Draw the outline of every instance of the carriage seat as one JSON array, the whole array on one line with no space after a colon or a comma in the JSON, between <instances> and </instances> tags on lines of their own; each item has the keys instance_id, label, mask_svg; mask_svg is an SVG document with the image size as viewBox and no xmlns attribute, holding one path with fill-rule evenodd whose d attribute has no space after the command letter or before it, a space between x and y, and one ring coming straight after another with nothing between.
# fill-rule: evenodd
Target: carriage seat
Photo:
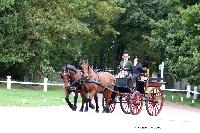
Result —
<instances>
[{"instance_id":1,"label":"carriage seat","mask_svg":"<svg viewBox=\"0 0 200 133\"><path fill-rule=\"evenodd\" d=\"M116 85L117 87L121 87L128 88L128 84L129 80L128 78L116 78Z\"/></svg>"},{"instance_id":2,"label":"carriage seat","mask_svg":"<svg viewBox=\"0 0 200 133\"><path fill-rule=\"evenodd\" d=\"M116 78L116 83L117 91L119 91L121 93L129 93L135 91L135 88L132 88L129 86L130 78Z\"/></svg>"}]
</instances>

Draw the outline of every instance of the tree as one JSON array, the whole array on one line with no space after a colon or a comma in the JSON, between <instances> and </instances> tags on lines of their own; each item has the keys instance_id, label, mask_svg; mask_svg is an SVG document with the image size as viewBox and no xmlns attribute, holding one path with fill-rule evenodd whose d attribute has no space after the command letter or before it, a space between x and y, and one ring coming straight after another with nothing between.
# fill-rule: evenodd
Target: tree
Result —
<instances>
[{"instance_id":1,"label":"tree","mask_svg":"<svg viewBox=\"0 0 200 133\"><path fill-rule=\"evenodd\" d=\"M149 45L149 41L146 38L146 36L150 35L151 31L151 26L149 23L151 19L155 20L155 21L160 19L162 18L166 18L169 11L169 8L165 0L125 0L120 3L120 5L124 8L126 8L126 12L119 17L119 19L117 19L113 25L120 34L115 40L116 44L115 46L115 50L118 51L116 58L117 61L121 60L121 57L123 53L129 53L133 59L135 57L133 56L137 56L141 59L142 63L148 55L150 62L151 71L152 71L157 68L157 67L160 62L160 60L155 51L151 49Z\"/></svg>"},{"instance_id":2,"label":"tree","mask_svg":"<svg viewBox=\"0 0 200 133\"><path fill-rule=\"evenodd\" d=\"M158 50L164 61L166 61L167 69L170 74L171 75L175 78L178 79L183 78L187 78L190 82L190 83L198 85L200 84L200 77L198 73L200 72L199 66L200 62L199 59L200 55L199 42L200 37L199 35L200 13L200 5L198 4L194 4L196 5L188 6L185 8L186 6L179 6L176 10L172 12L166 20L159 20L158 22L152 21L152 25L154 29L151 33L151 39L150 37L151 45L153 48Z\"/></svg>"},{"instance_id":3,"label":"tree","mask_svg":"<svg viewBox=\"0 0 200 133\"><path fill-rule=\"evenodd\" d=\"M104 1L94 0L44 0L6 0L8 1L3 0L0 4L0 51L1 49L0 58L0 66L2 66L1 70L7 74L12 74L10 68L15 73L20 69L22 69L19 74L22 78L27 72L31 77L33 81L37 75L39 79L45 76L45 77L56 69L58 70L61 65L66 64L71 64L78 60L78 58L84 55L89 56L85 54L84 49L94 44L104 36L110 35L114 36L116 32L112 27L110 23L118 14L124 10L117 6L115 0Z\"/></svg>"}]
</instances>

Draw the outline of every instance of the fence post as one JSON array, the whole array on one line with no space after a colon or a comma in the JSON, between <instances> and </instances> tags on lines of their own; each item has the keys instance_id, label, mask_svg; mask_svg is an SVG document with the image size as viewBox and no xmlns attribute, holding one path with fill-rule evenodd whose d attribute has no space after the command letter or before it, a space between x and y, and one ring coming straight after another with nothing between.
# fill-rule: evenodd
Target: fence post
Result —
<instances>
[{"instance_id":1,"label":"fence post","mask_svg":"<svg viewBox=\"0 0 200 133\"><path fill-rule=\"evenodd\" d=\"M197 100L197 95L198 97L197 92L197 86L194 87L193 99L196 100Z\"/></svg>"},{"instance_id":2,"label":"fence post","mask_svg":"<svg viewBox=\"0 0 200 133\"><path fill-rule=\"evenodd\" d=\"M161 76L162 80L164 77L164 62L161 62L163 63L159 65L159 69L161 72ZM164 90L165 88L165 84L162 84L161 89ZM163 82L163 80L160 81Z\"/></svg>"},{"instance_id":3,"label":"fence post","mask_svg":"<svg viewBox=\"0 0 200 133\"><path fill-rule=\"evenodd\" d=\"M46 92L47 92L47 84L48 78L44 78L44 87L43 91Z\"/></svg>"},{"instance_id":4,"label":"fence post","mask_svg":"<svg viewBox=\"0 0 200 133\"><path fill-rule=\"evenodd\" d=\"M187 98L190 98L190 92L191 86L189 85L187 85Z\"/></svg>"},{"instance_id":5,"label":"fence post","mask_svg":"<svg viewBox=\"0 0 200 133\"><path fill-rule=\"evenodd\" d=\"M7 76L7 89L11 89L11 76Z\"/></svg>"}]
</instances>

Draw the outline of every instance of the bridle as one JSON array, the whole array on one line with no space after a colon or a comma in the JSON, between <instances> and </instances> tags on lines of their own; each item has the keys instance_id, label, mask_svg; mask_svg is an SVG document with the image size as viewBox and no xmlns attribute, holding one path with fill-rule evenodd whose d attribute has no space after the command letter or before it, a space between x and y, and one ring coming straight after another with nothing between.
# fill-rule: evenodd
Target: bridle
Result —
<instances>
[{"instance_id":1,"label":"bridle","mask_svg":"<svg viewBox=\"0 0 200 133\"><path fill-rule=\"evenodd\" d=\"M92 72L90 75L89 73L90 69L91 69L89 65L88 64L88 68L87 69L88 71L87 75L89 76L84 76L84 72L82 67L81 66L82 79L89 79L93 76Z\"/></svg>"},{"instance_id":2,"label":"bridle","mask_svg":"<svg viewBox=\"0 0 200 133\"><path fill-rule=\"evenodd\" d=\"M68 86L67 87L69 87L77 83L81 82L79 80L78 81L75 80L75 77L72 78L72 76L71 76L70 71L72 71L75 72L76 75L77 71L75 71L74 69L72 69L66 66L64 67L64 70L63 70L64 76L65 74L69 74L67 75L68 76L68 81L70 85ZM71 78L69 78L69 75ZM66 87L66 86L65 86Z\"/></svg>"},{"instance_id":3,"label":"bridle","mask_svg":"<svg viewBox=\"0 0 200 133\"><path fill-rule=\"evenodd\" d=\"M90 68L90 66L88 65L88 76L84 77L82 76L83 77L83 81L88 80L88 81L94 81L94 80L91 80L91 79L93 76L96 76L96 77L94 77L95 78L95 81L100 81L100 78L98 72L96 72L94 70L92 70L92 68ZM83 70L81 69L82 73L83 73ZM91 71L91 73L89 74L89 71ZM91 70L90 70L91 69ZM92 71L91 70L92 70Z\"/></svg>"}]
</instances>

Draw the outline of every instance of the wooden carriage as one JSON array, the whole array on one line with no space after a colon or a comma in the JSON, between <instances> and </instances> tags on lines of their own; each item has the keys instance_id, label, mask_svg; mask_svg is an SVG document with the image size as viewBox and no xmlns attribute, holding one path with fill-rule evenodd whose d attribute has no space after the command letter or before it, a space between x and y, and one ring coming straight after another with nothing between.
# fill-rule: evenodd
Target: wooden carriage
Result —
<instances>
[{"instance_id":1,"label":"wooden carriage","mask_svg":"<svg viewBox=\"0 0 200 133\"><path fill-rule=\"evenodd\" d=\"M163 93L161 89L162 84L164 83L161 78L155 78L149 77L149 70L147 69L145 73L138 77L138 79L136 83L141 83L140 88L137 88L137 87L133 89L129 87L129 84L130 78L116 78L116 85L115 90L117 93L115 99L110 106L110 112L113 112L115 108L116 103L120 103L120 106L123 112L127 114L131 114L136 115L140 113L142 109L143 105L143 103L145 103L147 112L150 116L157 116L160 112L163 106ZM142 95L139 90L142 90L142 88L144 93ZM104 102L103 105L105 104Z\"/></svg>"}]
</instances>

